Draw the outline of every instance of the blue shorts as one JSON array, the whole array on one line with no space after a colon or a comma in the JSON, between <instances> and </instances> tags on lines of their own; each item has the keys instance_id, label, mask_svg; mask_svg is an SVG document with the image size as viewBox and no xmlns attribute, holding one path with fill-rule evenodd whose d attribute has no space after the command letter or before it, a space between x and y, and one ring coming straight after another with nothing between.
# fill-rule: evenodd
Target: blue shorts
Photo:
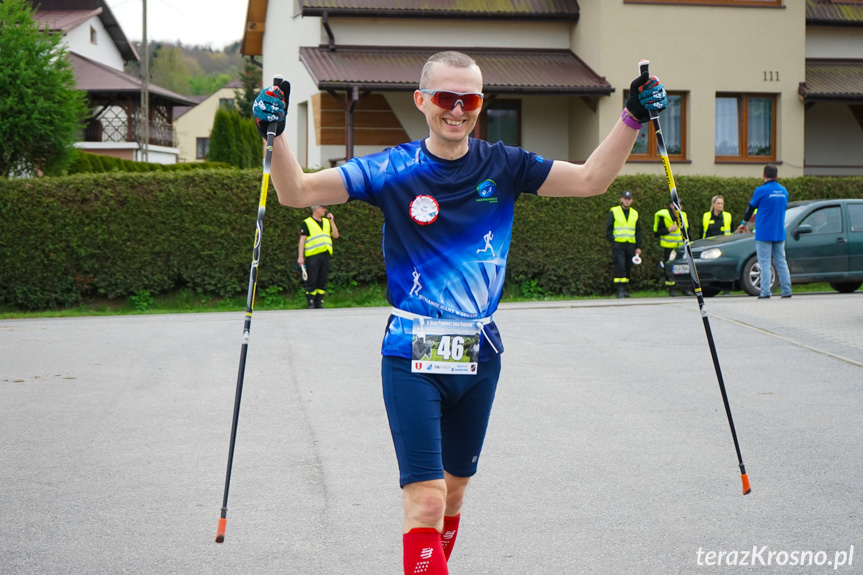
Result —
<instances>
[{"instance_id":1,"label":"blue shorts","mask_svg":"<svg viewBox=\"0 0 863 575\"><path fill-rule=\"evenodd\" d=\"M469 477L475 475L487 427L500 371L500 355L494 355L491 360L479 362L477 375L435 375L411 372L411 361L407 358L382 356L382 372L383 394L400 471L400 485L444 478L444 470L457 477Z\"/></svg>"}]
</instances>

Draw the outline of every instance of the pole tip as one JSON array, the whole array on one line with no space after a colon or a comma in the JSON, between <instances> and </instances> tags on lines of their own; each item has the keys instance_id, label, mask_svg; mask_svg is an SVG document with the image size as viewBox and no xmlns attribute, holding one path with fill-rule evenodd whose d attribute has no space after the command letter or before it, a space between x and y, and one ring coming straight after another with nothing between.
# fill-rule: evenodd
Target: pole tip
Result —
<instances>
[{"instance_id":1,"label":"pole tip","mask_svg":"<svg viewBox=\"0 0 863 575\"><path fill-rule=\"evenodd\" d=\"M225 538L226 522L226 518L220 518L217 531L217 535L215 541L217 543L223 543Z\"/></svg>"},{"instance_id":2,"label":"pole tip","mask_svg":"<svg viewBox=\"0 0 863 575\"><path fill-rule=\"evenodd\" d=\"M641 59L638 64L639 75L648 72L649 68L650 61L646 59Z\"/></svg>"},{"instance_id":3,"label":"pole tip","mask_svg":"<svg viewBox=\"0 0 863 575\"><path fill-rule=\"evenodd\" d=\"M743 495L748 495L751 491L751 489L749 481L747 474L742 474Z\"/></svg>"}]
</instances>

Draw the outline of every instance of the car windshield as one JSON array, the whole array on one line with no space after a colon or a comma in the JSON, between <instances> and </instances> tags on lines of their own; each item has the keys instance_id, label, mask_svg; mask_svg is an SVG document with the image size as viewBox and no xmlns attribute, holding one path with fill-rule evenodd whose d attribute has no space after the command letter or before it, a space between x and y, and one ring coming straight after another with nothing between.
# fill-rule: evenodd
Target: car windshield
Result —
<instances>
[{"instance_id":1,"label":"car windshield","mask_svg":"<svg viewBox=\"0 0 863 575\"><path fill-rule=\"evenodd\" d=\"M798 215L806 208L806 205L795 205L787 208L785 214L785 225L787 226Z\"/></svg>"}]
</instances>

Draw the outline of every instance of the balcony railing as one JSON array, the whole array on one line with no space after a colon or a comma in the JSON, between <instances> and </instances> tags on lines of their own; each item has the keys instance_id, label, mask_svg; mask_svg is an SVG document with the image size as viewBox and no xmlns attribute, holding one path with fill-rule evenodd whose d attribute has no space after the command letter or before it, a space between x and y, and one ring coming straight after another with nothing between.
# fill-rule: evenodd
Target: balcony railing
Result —
<instances>
[{"instance_id":1,"label":"balcony railing","mask_svg":"<svg viewBox=\"0 0 863 575\"><path fill-rule=\"evenodd\" d=\"M126 117L110 117L94 118L89 121L85 130L85 142L136 142L140 144L144 142L144 127L142 122L135 120L130 127ZM173 125L159 122L149 122L148 144L169 147L178 147L177 136Z\"/></svg>"}]
</instances>

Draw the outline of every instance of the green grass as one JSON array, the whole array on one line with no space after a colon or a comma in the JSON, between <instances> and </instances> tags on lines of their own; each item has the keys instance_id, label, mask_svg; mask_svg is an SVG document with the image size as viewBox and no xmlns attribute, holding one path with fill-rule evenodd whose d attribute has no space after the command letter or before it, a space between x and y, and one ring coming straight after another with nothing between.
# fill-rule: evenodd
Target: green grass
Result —
<instances>
[{"instance_id":1,"label":"green grass","mask_svg":"<svg viewBox=\"0 0 863 575\"><path fill-rule=\"evenodd\" d=\"M32 312L25 312L6 306L0 306L0 319L125 315L142 314L188 313L232 311L244 311L246 307L246 293L230 297L215 297L186 289L164 294L150 294L145 289L125 299L113 299L97 298L73 307ZM324 305L335 308L386 306L385 287L376 285L330 289ZM303 292L289 294L279 287L270 287L256 293L254 311L302 309L308 308Z\"/></svg>"},{"instance_id":2,"label":"green grass","mask_svg":"<svg viewBox=\"0 0 863 575\"><path fill-rule=\"evenodd\" d=\"M233 297L222 298L201 294L187 289L165 294L151 294L144 290L128 298L115 300L95 299L70 308L30 312L25 312L6 306L0 306L0 319L98 316L235 311L244 311L246 307L246 294L239 294ZM368 307L389 307L385 297L385 285L346 286L331 286L324 305L329 308ZM506 286L501 302L520 302L586 300L602 300L615 298L611 290L607 293L587 296L557 295L545 294L533 284ZM255 311L304 309L308 306L302 292L290 294L278 287L272 287L256 292ZM793 293L834 292L826 282L793 286ZM648 291L637 291L631 294L631 299L669 297L666 291ZM731 295L744 295L743 291L735 291Z\"/></svg>"}]
</instances>

